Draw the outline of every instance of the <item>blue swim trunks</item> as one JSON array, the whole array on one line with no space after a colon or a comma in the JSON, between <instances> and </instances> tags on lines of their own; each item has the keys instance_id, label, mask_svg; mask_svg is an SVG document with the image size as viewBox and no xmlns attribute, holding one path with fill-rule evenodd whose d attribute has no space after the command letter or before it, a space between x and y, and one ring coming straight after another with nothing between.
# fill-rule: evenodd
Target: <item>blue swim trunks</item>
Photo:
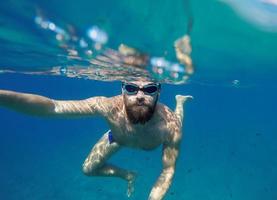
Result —
<instances>
[{"instance_id":1,"label":"blue swim trunks","mask_svg":"<svg viewBox=\"0 0 277 200\"><path fill-rule=\"evenodd\" d=\"M108 132L108 139L110 144L112 144L114 141L115 143L115 141L112 135L112 131L110 129Z\"/></svg>"}]
</instances>

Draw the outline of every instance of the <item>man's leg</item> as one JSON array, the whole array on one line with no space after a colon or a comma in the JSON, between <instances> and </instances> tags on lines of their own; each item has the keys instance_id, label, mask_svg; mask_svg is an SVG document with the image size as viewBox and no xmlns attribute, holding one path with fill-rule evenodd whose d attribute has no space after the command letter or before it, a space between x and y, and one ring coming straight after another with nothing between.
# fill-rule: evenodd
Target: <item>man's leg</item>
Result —
<instances>
[{"instance_id":1,"label":"man's leg","mask_svg":"<svg viewBox=\"0 0 277 200\"><path fill-rule=\"evenodd\" d=\"M133 188L133 184L135 177L135 173L118 167L114 165L105 162L110 158L110 157L120 149L120 145L118 143L114 142L110 143L108 133L107 131L102 137L95 145L92 149L90 153L83 164L83 171L85 175L90 176L103 176L118 177L128 181L128 188L127 195L130 196L134 189Z\"/></svg>"}]
</instances>

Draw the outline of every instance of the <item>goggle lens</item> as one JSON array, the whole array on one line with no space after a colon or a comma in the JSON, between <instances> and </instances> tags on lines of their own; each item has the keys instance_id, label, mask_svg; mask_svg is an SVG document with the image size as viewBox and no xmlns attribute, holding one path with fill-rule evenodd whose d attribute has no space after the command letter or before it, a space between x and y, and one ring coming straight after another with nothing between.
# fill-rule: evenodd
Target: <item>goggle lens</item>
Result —
<instances>
[{"instance_id":1,"label":"goggle lens","mask_svg":"<svg viewBox=\"0 0 277 200\"><path fill-rule=\"evenodd\" d=\"M150 85L152 86L148 86L143 88L143 92L150 94L152 94L156 92L157 92L158 88L156 85Z\"/></svg>"},{"instance_id":2,"label":"goggle lens","mask_svg":"<svg viewBox=\"0 0 277 200\"><path fill-rule=\"evenodd\" d=\"M129 93L134 93L138 92L139 89L140 88L133 85L127 84L125 86L125 90Z\"/></svg>"}]
</instances>

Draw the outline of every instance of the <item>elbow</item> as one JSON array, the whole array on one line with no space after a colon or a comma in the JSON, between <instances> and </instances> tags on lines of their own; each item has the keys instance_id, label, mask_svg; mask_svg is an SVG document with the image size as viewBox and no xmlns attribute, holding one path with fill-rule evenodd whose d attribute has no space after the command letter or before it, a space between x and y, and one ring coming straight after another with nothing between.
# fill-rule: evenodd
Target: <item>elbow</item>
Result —
<instances>
[{"instance_id":1,"label":"elbow","mask_svg":"<svg viewBox=\"0 0 277 200\"><path fill-rule=\"evenodd\" d=\"M22 108L27 110L24 111L26 112L24 113L28 113L34 116L43 117L47 117L52 116L56 114L57 114L55 109L55 105L53 101L54 100L48 99L43 99L38 103L34 102L30 102L28 107L27 105L26 108Z\"/></svg>"},{"instance_id":2,"label":"elbow","mask_svg":"<svg viewBox=\"0 0 277 200\"><path fill-rule=\"evenodd\" d=\"M173 176L175 172L175 167L173 166L171 166L163 169L163 173L169 176Z\"/></svg>"}]
</instances>

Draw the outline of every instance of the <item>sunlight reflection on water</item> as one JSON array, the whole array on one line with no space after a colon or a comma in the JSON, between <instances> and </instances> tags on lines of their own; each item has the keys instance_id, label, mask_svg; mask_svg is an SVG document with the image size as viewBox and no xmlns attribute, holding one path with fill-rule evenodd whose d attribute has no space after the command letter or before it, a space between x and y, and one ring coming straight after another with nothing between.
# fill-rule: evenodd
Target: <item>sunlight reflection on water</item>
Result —
<instances>
[{"instance_id":1,"label":"sunlight reflection on water","mask_svg":"<svg viewBox=\"0 0 277 200\"><path fill-rule=\"evenodd\" d=\"M266 31L277 32L277 0L220 0L228 4L241 16L248 21L254 24L258 27Z\"/></svg>"}]
</instances>

